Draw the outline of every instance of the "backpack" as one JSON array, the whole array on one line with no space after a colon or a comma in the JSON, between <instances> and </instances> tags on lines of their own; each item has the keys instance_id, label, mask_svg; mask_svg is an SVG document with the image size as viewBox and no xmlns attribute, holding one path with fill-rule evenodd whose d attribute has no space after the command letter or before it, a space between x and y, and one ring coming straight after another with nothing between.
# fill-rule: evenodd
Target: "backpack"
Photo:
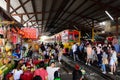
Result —
<instances>
[{"instance_id":1,"label":"backpack","mask_svg":"<svg viewBox=\"0 0 120 80\"><path fill-rule=\"evenodd\" d=\"M54 74L54 80L61 80L59 71L55 71Z\"/></svg>"}]
</instances>

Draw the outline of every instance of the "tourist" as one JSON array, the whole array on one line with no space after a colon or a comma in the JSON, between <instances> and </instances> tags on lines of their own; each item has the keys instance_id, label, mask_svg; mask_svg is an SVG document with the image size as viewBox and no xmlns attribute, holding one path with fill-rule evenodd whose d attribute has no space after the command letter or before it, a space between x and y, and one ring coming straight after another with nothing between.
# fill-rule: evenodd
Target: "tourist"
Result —
<instances>
[{"instance_id":1,"label":"tourist","mask_svg":"<svg viewBox=\"0 0 120 80\"><path fill-rule=\"evenodd\" d=\"M23 70L21 69L21 65L18 64L17 68L13 69L13 72L12 70L14 80L19 80L21 75L22 73L23 75Z\"/></svg>"},{"instance_id":2,"label":"tourist","mask_svg":"<svg viewBox=\"0 0 120 80\"><path fill-rule=\"evenodd\" d=\"M110 70L111 70L110 74L112 74L116 72L117 59L117 54L115 50L115 47L113 46L112 45L111 50L110 63Z\"/></svg>"},{"instance_id":3,"label":"tourist","mask_svg":"<svg viewBox=\"0 0 120 80\"><path fill-rule=\"evenodd\" d=\"M46 68L48 69L46 69L48 73L48 80L54 80L54 74L56 70L57 72L60 68L59 67L55 67L55 62L51 62L49 67Z\"/></svg>"},{"instance_id":4,"label":"tourist","mask_svg":"<svg viewBox=\"0 0 120 80\"><path fill-rule=\"evenodd\" d=\"M86 48L87 56L86 65L90 65L89 66L91 65L90 62L92 58L92 48L91 44L88 44Z\"/></svg>"},{"instance_id":5,"label":"tourist","mask_svg":"<svg viewBox=\"0 0 120 80\"><path fill-rule=\"evenodd\" d=\"M35 76L39 76L43 79L41 80L48 80L48 74L46 70L44 68L44 62L42 60L39 64L39 66L40 68L35 70L34 74L34 78Z\"/></svg>"},{"instance_id":6,"label":"tourist","mask_svg":"<svg viewBox=\"0 0 120 80\"><path fill-rule=\"evenodd\" d=\"M102 56L102 67L101 67L103 72L101 73L106 74L106 66L108 63L108 58L107 51L107 47L103 47L102 52L103 53Z\"/></svg>"},{"instance_id":7,"label":"tourist","mask_svg":"<svg viewBox=\"0 0 120 80\"><path fill-rule=\"evenodd\" d=\"M75 68L72 73L73 77L73 79L71 80L82 80L82 72L80 71L80 67L77 63L75 66Z\"/></svg>"}]
</instances>

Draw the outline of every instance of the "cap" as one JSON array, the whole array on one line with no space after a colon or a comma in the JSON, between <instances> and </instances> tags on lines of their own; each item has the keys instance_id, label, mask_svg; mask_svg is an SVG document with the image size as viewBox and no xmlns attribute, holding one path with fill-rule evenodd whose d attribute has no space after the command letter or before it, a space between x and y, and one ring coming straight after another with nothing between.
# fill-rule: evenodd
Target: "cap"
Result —
<instances>
[{"instance_id":1,"label":"cap","mask_svg":"<svg viewBox=\"0 0 120 80\"><path fill-rule=\"evenodd\" d=\"M80 67L77 63L75 66L76 71L77 69L78 71Z\"/></svg>"}]
</instances>

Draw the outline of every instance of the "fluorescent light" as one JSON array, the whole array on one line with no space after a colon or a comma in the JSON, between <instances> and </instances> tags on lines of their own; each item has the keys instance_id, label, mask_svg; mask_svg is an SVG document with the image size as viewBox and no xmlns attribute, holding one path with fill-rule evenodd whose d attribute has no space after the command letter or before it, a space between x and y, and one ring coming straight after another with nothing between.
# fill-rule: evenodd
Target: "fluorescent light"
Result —
<instances>
[{"instance_id":1,"label":"fluorescent light","mask_svg":"<svg viewBox=\"0 0 120 80\"><path fill-rule=\"evenodd\" d=\"M109 11L105 11L105 12L109 17L111 20L114 20L112 16L107 12Z\"/></svg>"}]
</instances>

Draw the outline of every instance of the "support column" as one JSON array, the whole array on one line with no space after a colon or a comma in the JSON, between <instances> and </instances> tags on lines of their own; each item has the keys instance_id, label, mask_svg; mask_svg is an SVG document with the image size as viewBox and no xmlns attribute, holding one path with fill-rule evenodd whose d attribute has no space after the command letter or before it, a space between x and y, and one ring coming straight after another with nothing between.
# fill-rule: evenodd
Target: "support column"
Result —
<instances>
[{"instance_id":1,"label":"support column","mask_svg":"<svg viewBox=\"0 0 120 80\"><path fill-rule=\"evenodd\" d=\"M26 27L28 27L28 23L26 23Z\"/></svg>"},{"instance_id":2,"label":"support column","mask_svg":"<svg viewBox=\"0 0 120 80\"><path fill-rule=\"evenodd\" d=\"M81 45L81 31L79 31L79 41Z\"/></svg>"},{"instance_id":3,"label":"support column","mask_svg":"<svg viewBox=\"0 0 120 80\"><path fill-rule=\"evenodd\" d=\"M23 40L22 36L20 36L21 46L23 44ZM21 24L23 24L23 15L20 15L21 20Z\"/></svg>"},{"instance_id":4,"label":"support column","mask_svg":"<svg viewBox=\"0 0 120 80\"><path fill-rule=\"evenodd\" d=\"M7 0L7 12L10 13L10 0Z\"/></svg>"},{"instance_id":5,"label":"support column","mask_svg":"<svg viewBox=\"0 0 120 80\"><path fill-rule=\"evenodd\" d=\"M118 39L119 31L118 33L119 29L118 17L116 17L116 36Z\"/></svg>"},{"instance_id":6,"label":"support column","mask_svg":"<svg viewBox=\"0 0 120 80\"><path fill-rule=\"evenodd\" d=\"M23 15L19 16L21 17L21 24L23 24Z\"/></svg>"},{"instance_id":7,"label":"support column","mask_svg":"<svg viewBox=\"0 0 120 80\"><path fill-rule=\"evenodd\" d=\"M94 20L92 20L92 42L94 42Z\"/></svg>"}]
</instances>

